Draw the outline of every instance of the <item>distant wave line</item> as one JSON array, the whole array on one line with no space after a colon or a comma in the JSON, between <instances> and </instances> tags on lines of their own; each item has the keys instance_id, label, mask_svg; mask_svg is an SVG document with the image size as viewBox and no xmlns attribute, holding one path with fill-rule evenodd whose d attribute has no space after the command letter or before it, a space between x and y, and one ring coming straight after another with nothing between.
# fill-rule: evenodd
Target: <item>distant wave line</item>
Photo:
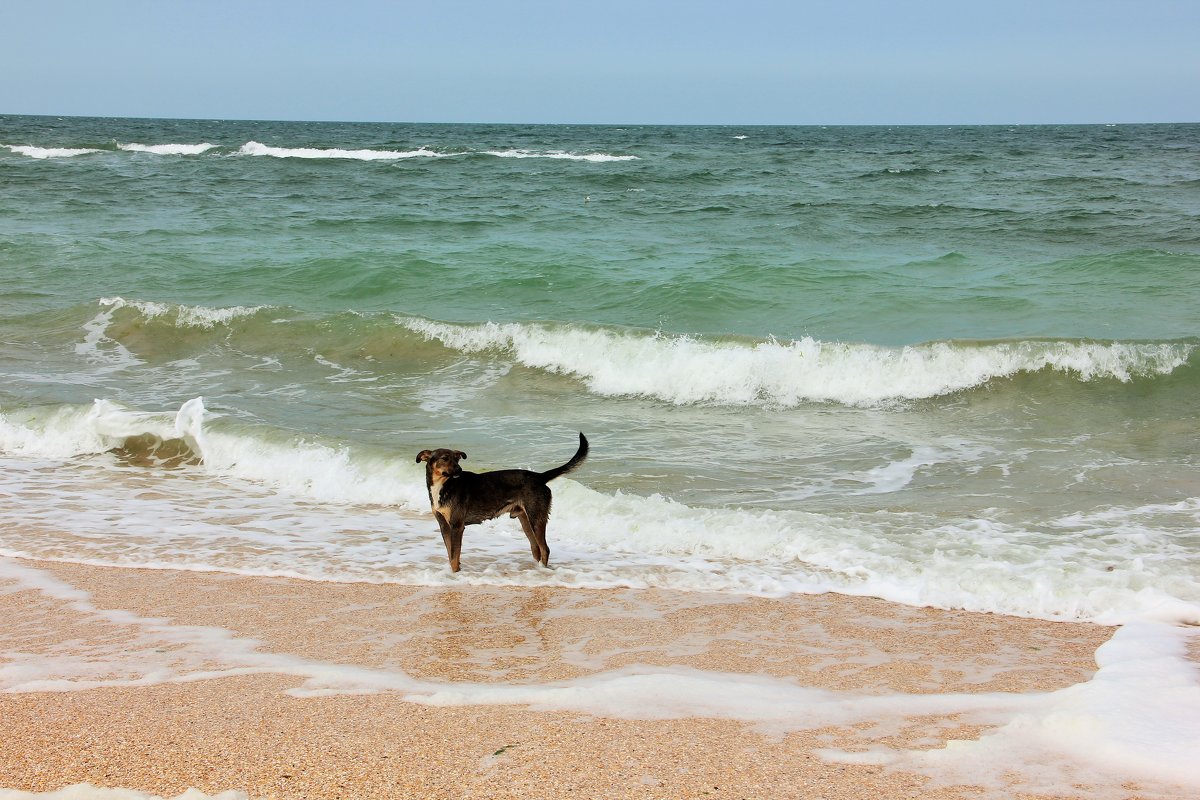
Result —
<instances>
[{"instance_id":1,"label":"distant wave line","mask_svg":"<svg viewBox=\"0 0 1200 800\"><path fill-rule=\"evenodd\" d=\"M590 153L578 154L559 150L537 151L522 149L492 150L471 150L448 153L442 153L423 147L412 150L400 151L361 149L357 150L344 150L336 148L293 148L273 147L252 141L242 146L238 152L242 155L269 156L284 158L379 160L397 160L419 157L440 158L481 154L505 158L538 158L598 162L638 160L636 155L615 155L604 153Z\"/></svg>"},{"instance_id":2,"label":"distant wave line","mask_svg":"<svg viewBox=\"0 0 1200 800\"><path fill-rule=\"evenodd\" d=\"M368 161L375 160L397 160L418 157L440 157L444 155L423 147L408 151L396 151L363 149L349 150L337 148L290 148L269 146L256 141L251 141L246 143L236 152L240 155L257 156L267 156L280 158L323 159L343 159Z\"/></svg>"},{"instance_id":3,"label":"distant wave line","mask_svg":"<svg viewBox=\"0 0 1200 800\"><path fill-rule=\"evenodd\" d=\"M17 154L37 159L64 158L103 152L98 148L46 148L24 145L0 145Z\"/></svg>"},{"instance_id":4,"label":"distant wave line","mask_svg":"<svg viewBox=\"0 0 1200 800\"><path fill-rule=\"evenodd\" d=\"M42 147L31 145L0 145L15 154L38 159L67 158L85 155L119 151L156 155L201 155L213 151L242 156L265 156L283 158L377 161L396 161L414 158L446 158L483 155L502 158L567 160L596 163L619 162L640 160L639 156L593 152L579 153L560 150L539 151L519 148L499 149L475 149L441 152L422 146L409 150L361 149L347 149L332 147L290 147L274 146L251 140L234 149L207 142L199 143L165 143L161 144L117 143L107 148L89 147Z\"/></svg>"},{"instance_id":5,"label":"distant wave line","mask_svg":"<svg viewBox=\"0 0 1200 800\"><path fill-rule=\"evenodd\" d=\"M161 155L199 155L217 147L217 145L208 142L197 144L170 144L148 145L136 143L118 144L118 149L131 152L140 152Z\"/></svg>"}]
</instances>

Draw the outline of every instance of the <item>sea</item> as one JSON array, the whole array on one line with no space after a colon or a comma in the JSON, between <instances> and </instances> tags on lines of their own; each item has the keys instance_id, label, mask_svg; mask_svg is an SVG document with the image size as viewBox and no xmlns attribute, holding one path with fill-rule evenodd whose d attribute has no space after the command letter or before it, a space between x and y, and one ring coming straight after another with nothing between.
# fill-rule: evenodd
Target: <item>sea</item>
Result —
<instances>
[{"instance_id":1,"label":"sea","mask_svg":"<svg viewBox=\"0 0 1200 800\"><path fill-rule=\"evenodd\" d=\"M455 585L653 588L763 596L834 592L912 605L1104 624L1200 624L1200 124L841 127L394 124L0 116L0 557L109 566L208 571L320 581ZM450 573L416 453L444 446L467 452L466 469L553 468L573 455L582 431L592 444L585 466L554 483L550 568L534 564L519 525L508 517L466 529L461 573Z\"/></svg>"}]
</instances>

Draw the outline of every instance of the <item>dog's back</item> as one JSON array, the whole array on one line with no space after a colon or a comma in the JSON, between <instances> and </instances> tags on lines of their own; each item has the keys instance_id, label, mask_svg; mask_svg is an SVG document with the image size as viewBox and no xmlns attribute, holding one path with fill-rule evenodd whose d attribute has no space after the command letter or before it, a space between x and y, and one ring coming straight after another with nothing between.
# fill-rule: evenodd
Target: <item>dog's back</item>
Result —
<instances>
[{"instance_id":1,"label":"dog's back","mask_svg":"<svg viewBox=\"0 0 1200 800\"><path fill-rule=\"evenodd\" d=\"M545 481L541 481L541 474L526 470L511 469L477 473L464 471L444 482L440 497L441 503L452 508L462 515L464 525L476 524L513 511L516 507L527 508L532 516L543 510L548 514L552 495Z\"/></svg>"}]
</instances>

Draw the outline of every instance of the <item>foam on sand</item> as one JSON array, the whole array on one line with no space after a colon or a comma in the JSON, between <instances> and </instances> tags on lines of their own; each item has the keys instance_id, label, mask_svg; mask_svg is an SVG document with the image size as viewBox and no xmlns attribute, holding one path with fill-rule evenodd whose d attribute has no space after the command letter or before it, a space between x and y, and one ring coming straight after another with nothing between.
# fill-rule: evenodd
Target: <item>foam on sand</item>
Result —
<instances>
[{"instance_id":1,"label":"foam on sand","mask_svg":"<svg viewBox=\"0 0 1200 800\"><path fill-rule=\"evenodd\" d=\"M248 796L243 792L231 790L209 795L192 788L172 798L164 798L158 795L130 789L101 787L86 783L79 783L50 792L26 792L17 790L0 788L0 800L248 800Z\"/></svg>"},{"instance_id":2,"label":"foam on sand","mask_svg":"<svg viewBox=\"0 0 1200 800\"><path fill-rule=\"evenodd\" d=\"M865 750L826 747L816 753L827 761L875 765L927 775L940 785L978 785L998 791L1059 791L1086 783L1089 797L1124 797L1123 783L1130 781L1200 790L1200 775L1193 769L1200 752L1200 676L1186 654L1198 631L1165 623L1133 622L1119 629L1096 653L1097 670L1090 679L1052 691L919 691L832 689L787 677L675 665L640 664L585 672L579 677L554 680L449 680L415 676L393 664L393 646L384 647L384 662L371 661L364 650L359 659L333 661L278 649L269 651L257 639L215 626L195 625L98 604L91 595L44 569L0 558L0 594L34 593L21 603L25 613L37 613L41 603L45 620L76 618L97 640L84 648L25 649L4 654L0 691L12 693L77 691L97 687L143 687L242 676L277 674L299 677L303 683L288 692L298 698L385 694L428 707L512 706L539 712L564 712L627 720L715 719L737 721L774 736L801 731L869 726L876 741L895 735L923 719L952 717L962 724L987 728L976 738L949 741L937 749L874 746ZM626 624L640 618L627 599L614 599L612 608L596 607L597 597L575 611L547 609L548 620L562 614L597 616ZM242 607L277 597L277 585L257 600L243 582L242 593L227 600ZM689 633L680 653L731 642L723 635L707 643ZM830 658L839 656L836 640L823 643ZM366 627L353 635L361 646L371 638ZM524 627L528 621L516 617L499 623ZM665 624L647 609L646 625ZM558 658L542 646L537 661ZM670 636L680 636L680 627L669 627ZM395 627L385 620L380 635ZM869 673L872 660L858 666Z\"/></svg>"}]
</instances>

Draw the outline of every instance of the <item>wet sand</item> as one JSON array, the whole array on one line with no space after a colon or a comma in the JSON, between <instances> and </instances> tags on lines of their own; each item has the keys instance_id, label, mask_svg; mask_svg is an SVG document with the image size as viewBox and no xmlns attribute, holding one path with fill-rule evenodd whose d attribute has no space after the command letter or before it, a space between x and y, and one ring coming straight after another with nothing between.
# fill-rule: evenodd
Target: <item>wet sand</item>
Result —
<instances>
[{"instance_id":1,"label":"wet sand","mask_svg":"<svg viewBox=\"0 0 1200 800\"><path fill-rule=\"evenodd\" d=\"M524 702L430 701L405 690L406 681L441 686L573 685L625 671L683 676L716 674L724 684L766 680L857 696L1048 692L1087 680L1095 670L1094 653L1112 632L1103 627L904 607L875 600L826 595L772 599L640 590L342 584L171 571L119 569L21 561L50 583L37 590L0 585L0 665L14 691L0 694L0 788L47 791L82 782L173 797L192 786L210 795L235 788L253 798L884 798L974 798L981 793L968 785L934 786L926 776L872 764L831 760L829 749L856 753L882 747L934 750L953 740L975 740L985 729L969 719L933 714L896 721L790 729L727 717L661 714L648 705L604 713L536 707ZM341 669L368 676L348 688L312 676Z\"/></svg>"}]
</instances>

